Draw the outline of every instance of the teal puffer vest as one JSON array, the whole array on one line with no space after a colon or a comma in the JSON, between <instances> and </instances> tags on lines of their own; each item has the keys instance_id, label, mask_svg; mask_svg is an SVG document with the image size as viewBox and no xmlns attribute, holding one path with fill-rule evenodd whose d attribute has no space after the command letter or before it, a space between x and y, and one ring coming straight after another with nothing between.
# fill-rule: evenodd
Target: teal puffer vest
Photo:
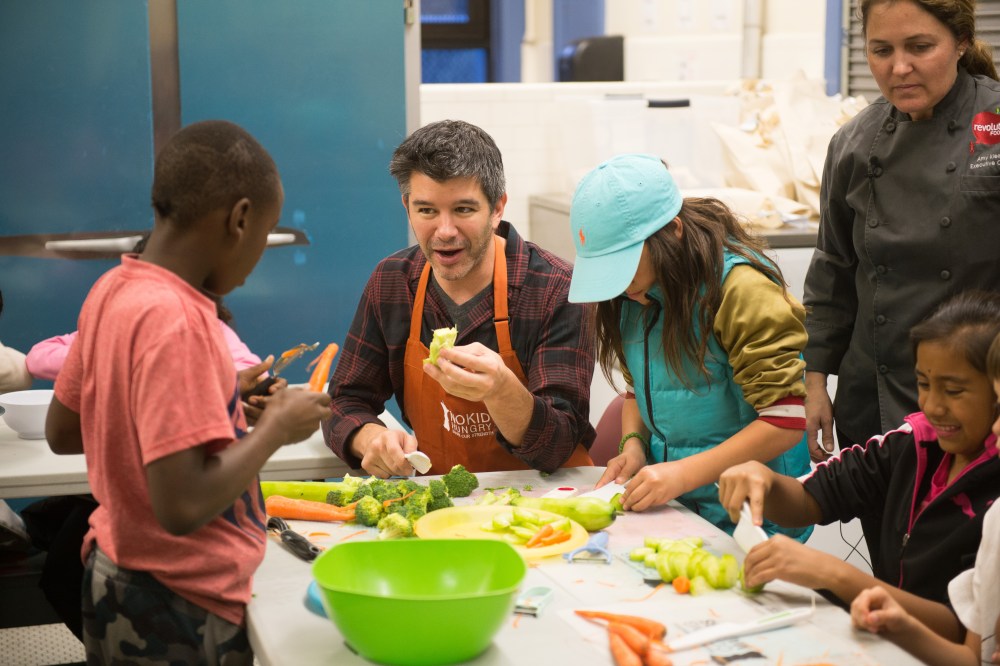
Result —
<instances>
[{"instance_id":1,"label":"teal puffer vest","mask_svg":"<svg viewBox=\"0 0 1000 666\"><path fill-rule=\"evenodd\" d=\"M696 368L693 359L685 359L684 366L689 387L667 366L662 346L662 296L657 286L646 294L653 303L646 307L633 301L627 301L623 308L621 322L623 349L643 420L651 433L651 463L682 459L715 446L741 430L757 418L757 412L743 397L741 388L736 382L727 354L713 334L708 343L705 361L708 378ZM682 504L731 535L735 527L718 500L718 489L714 483L700 487L677 498ZM766 464L780 474L797 477L809 472L809 456L805 436L798 445ZM769 534L782 533L805 542L813 528L782 528L766 521L764 527ZM722 275L723 282L733 266L751 262L726 250Z\"/></svg>"}]
</instances>

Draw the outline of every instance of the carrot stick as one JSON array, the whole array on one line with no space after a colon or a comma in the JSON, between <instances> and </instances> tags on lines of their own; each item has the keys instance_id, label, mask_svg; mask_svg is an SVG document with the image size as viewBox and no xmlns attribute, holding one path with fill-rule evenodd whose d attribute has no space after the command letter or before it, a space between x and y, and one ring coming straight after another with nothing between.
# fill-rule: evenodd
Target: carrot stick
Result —
<instances>
[{"instance_id":1,"label":"carrot stick","mask_svg":"<svg viewBox=\"0 0 1000 666\"><path fill-rule=\"evenodd\" d=\"M310 391L317 392L322 392L324 387L328 380L333 360L339 350L339 346L335 343L329 343L319 357L312 362L307 367L311 366L315 364L315 369L312 374L308 386Z\"/></svg>"},{"instance_id":2,"label":"carrot stick","mask_svg":"<svg viewBox=\"0 0 1000 666\"><path fill-rule=\"evenodd\" d=\"M547 523L538 530L525 544L525 548L531 548L540 545L541 541L547 537L553 534L554 530L551 524Z\"/></svg>"},{"instance_id":3,"label":"carrot stick","mask_svg":"<svg viewBox=\"0 0 1000 666\"><path fill-rule=\"evenodd\" d=\"M535 545L540 546L548 546L557 544L569 540L572 536L570 532L564 532L560 530L554 530L554 533L549 536L542 539Z\"/></svg>"},{"instance_id":4,"label":"carrot stick","mask_svg":"<svg viewBox=\"0 0 1000 666\"><path fill-rule=\"evenodd\" d=\"M387 508L392 503L405 500L416 492L416 490L414 490L398 498L395 498L383 501L383 506Z\"/></svg>"},{"instance_id":5,"label":"carrot stick","mask_svg":"<svg viewBox=\"0 0 1000 666\"><path fill-rule=\"evenodd\" d=\"M294 499L276 495L271 495L265 501L265 510L268 515L281 518L318 521L348 521L354 519L355 513L353 509L349 510L322 502L298 499Z\"/></svg>"},{"instance_id":6,"label":"carrot stick","mask_svg":"<svg viewBox=\"0 0 1000 666\"><path fill-rule=\"evenodd\" d=\"M642 666L643 663L640 657L619 634L609 631L608 635L610 651L613 657L616 666Z\"/></svg>"},{"instance_id":7,"label":"carrot stick","mask_svg":"<svg viewBox=\"0 0 1000 666\"><path fill-rule=\"evenodd\" d=\"M620 622L634 627L648 636L652 639L659 641L666 635L666 626L660 623L650 619L637 616L617 614L598 611L586 610L575 610L576 614L587 619L594 620L601 620L607 622Z\"/></svg>"},{"instance_id":8,"label":"carrot stick","mask_svg":"<svg viewBox=\"0 0 1000 666\"><path fill-rule=\"evenodd\" d=\"M673 579L672 584L676 592L680 594L686 594L690 592L690 586L691 588L690 580L685 576L678 576Z\"/></svg>"}]
</instances>

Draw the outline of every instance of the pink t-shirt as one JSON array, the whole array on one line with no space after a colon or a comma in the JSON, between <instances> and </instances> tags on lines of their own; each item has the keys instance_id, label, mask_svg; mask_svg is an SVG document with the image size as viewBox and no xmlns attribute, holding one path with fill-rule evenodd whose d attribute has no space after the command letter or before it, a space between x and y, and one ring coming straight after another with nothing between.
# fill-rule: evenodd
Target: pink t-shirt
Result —
<instances>
[{"instance_id":1,"label":"pink t-shirt","mask_svg":"<svg viewBox=\"0 0 1000 666\"><path fill-rule=\"evenodd\" d=\"M90 487L100 506L92 513L82 553L88 554L94 541L118 566L147 572L182 597L235 624L241 624L251 592L251 577L263 558L266 542L265 517L258 484L252 483L227 510L191 534L175 537L162 528L152 511L145 471L146 464L180 451L204 445L209 453L237 445L246 430L235 370L219 326L214 303L168 270L125 256L120 266L106 273L92 289L81 310L79 334L54 385L57 398L70 409L79 412Z\"/></svg>"}]
</instances>

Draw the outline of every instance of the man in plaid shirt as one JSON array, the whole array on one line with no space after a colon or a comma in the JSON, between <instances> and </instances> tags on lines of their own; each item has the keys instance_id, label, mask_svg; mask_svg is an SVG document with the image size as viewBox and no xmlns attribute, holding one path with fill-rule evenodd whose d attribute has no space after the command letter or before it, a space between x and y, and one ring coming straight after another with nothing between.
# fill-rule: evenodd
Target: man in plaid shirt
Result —
<instances>
[{"instance_id":1,"label":"man in plaid shirt","mask_svg":"<svg viewBox=\"0 0 1000 666\"><path fill-rule=\"evenodd\" d=\"M389 172L398 180L403 204L418 243L380 261L365 288L330 385L333 418L323 424L324 436L332 451L353 467L379 477L412 474L412 468L403 455L419 449L432 459L431 474L443 474L459 463L474 472L533 468L550 473L560 467L592 464L587 452L596 435L589 421L589 392L595 365L593 323L587 306L567 302L572 267L567 262L523 239L502 216L507 199L501 155L492 138L479 127L460 121L438 121L416 131L395 150ZM456 347L441 350L437 364L425 363L434 329L457 327ZM414 434L388 429L376 418L392 395L402 407L403 418Z\"/></svg>"}]
</instances>

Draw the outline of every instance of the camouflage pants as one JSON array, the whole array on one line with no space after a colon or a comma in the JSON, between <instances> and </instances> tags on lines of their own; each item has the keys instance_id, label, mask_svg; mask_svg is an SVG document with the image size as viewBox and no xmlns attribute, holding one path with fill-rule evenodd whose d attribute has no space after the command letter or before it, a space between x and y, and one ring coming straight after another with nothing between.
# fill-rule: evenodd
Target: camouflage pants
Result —
<instances>
[{"instance_id":1,"label":"camouflage pants","mask_svg":"<svg viewBox=\"0 0 1000 666\"><path fill-rule=\"evenodd\" d=\"M88 558L84 574L82 607L84 640L88 665L164 664L203 664L225 666L249 665L253 663L253 656L244 627L234 625L177 595L147 573L118 567L96 546Z\"/></svg>"}]
</instances>

